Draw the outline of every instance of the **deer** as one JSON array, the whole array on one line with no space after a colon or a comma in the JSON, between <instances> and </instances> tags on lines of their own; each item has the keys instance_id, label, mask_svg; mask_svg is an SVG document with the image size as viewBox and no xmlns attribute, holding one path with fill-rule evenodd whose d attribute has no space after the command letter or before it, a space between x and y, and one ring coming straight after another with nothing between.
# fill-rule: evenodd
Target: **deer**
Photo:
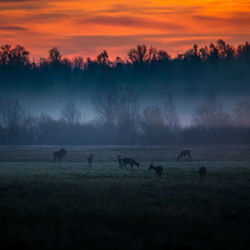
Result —
<instances>
[{"instance_id":1,"label":"deer","mask_svg":"<svg viewBox=\"0 0 250 250\"><path fill-rule=\"evenodd\" d=\"M87 157L88 165L91 169L92 166L93 158L93 154L89 154L91 155Z\"/></svg>"},{"instance_id":2,"label":"deer","mask_svg":"<svg viewBox=\"0 0 250 250\"><path fill-rule=\"evenodd\" d=\"M117 155L118 161L118 163L121 170L123 167L123 159L119 156L121 155Z\"/></svg>"},{"instance_id":3,"label":"deer","mask_svg":"<svg viewBox=\"0 0 250 250\"><path fill-rule=\"evenodd\" d=\"M129 164L132 169L134 169L133 166L134 165L136 165L138 167L141 165L133 159L131 158L123 158L122 160L122 164L127 170L127 164Z\"/></svg>"},{"instance_id":4,"label":"deer","mask_svg":"<svg viewBox=\"0 0 250 250\"><path fill-rule=\"evenodd\" d=\"M53 154L54 162L60 162L63 157L66 156L67 151L63 148L62 148L58 151L54 151Z\"/></svg>"},{"instance_id":5,"label":"deer","mask_svg":"<svg viewBox=\"0 0 250 250\"><path fill-rule=\"evenodd\" d=\"M177 160L180 160L187 157L191 160L192 160L192 158L191 151L189 150L185 150L183 151L178 155Z\"/></svg>"},{"instance_id":6,"label":"deer","mask_svg":"<svg viewBox=\"0 0 250 250\"><path fill-rule=\"evenodd\" d=\"M199 173L200 177L205 177L206 175L206 167L203 166L199 168Z\"/></svg>"},{"instance_id":7,"label":"deer","mask_svg":"<svg viewBox=\"0 0 250 250\"><path fill-rule=\"evenodd\" d=\"M156 175L156 176L161 177L163 170L164 169L160 166L155 167L152 162L150 166L149 165L149 170L153 169L155 171Z\"/></svg>"}]
</instances>

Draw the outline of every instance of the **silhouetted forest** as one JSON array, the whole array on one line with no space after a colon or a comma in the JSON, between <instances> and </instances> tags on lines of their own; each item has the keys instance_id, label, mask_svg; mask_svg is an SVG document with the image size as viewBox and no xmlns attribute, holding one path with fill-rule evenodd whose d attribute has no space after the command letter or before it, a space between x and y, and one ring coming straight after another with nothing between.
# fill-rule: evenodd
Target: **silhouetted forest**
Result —
<instances>
[{"instance_id":1,"label":"silhouetted forest","mask_svg":"<svg viewBox=\"0 0 250 250\"><path fill-rule=\"evenodd\" d=\"M244 98L236 102L233 109L230 113L224 111L223 104L216 93L226 92L229 96L240 95L249 96L250 86L250 43L246 43L235 47L228 44L221 39L215 44L199 48L196 44L184 53L172 58L166 51L140 45L129 50L126 59L118 57L113 61L109 59L108 53L104 51L94 59L80 57L76 57L71 60L63 57L58 48L51 48L48 58L42 58L38 60L31 60L29 51L19 45L15 46L5 45L1 46L0 55L0 144L147 144L249 144L250 134L250 98ZM51 117L45 113L35 114L25 111L21 102L28 96L49 96L56 100L70 94L72 98L76 95L83 98L88 95L97 118L87 122L82 115L82 111L73 100L67 101L61 110L59 118ZM176 108L174 97L178 95L183 96L198 96L202 94L202 101L193 111L192 124L182 128ZM157 103L151 103L140 109L138 107L141 96L149 96L154 92L161 92L163 88L168 90L162 107Z\"/></svg>"},{"instance_id":2,"label":"silhouetted forest","mask_svg":"<svg viewBox=\"0 0 250 250\"><path fill-rule=\"evenodd\" d=\"M52 48L49 52L48 58L42 58L39 60L30 60L30 52L20 45L13 47L6 45L1 46L0 55L0 70L1 80L0 91L11 94L14 92L28 93L38 91L48 91L57 88L59 93L64 89L72 91L86 90L90 87L94 87L107 73L118 85L128 84L134 87L142 86L146 88L148 85L163 84L172 87L182 89L189 92L198 91L209 86L215 87L218 91L223 90L241 91L244 89L249 90L249 84L250 76L249 72L250 58L250 45L247 41L245 44L234 47L222 40L218 40L216 45L212 43L207 47L198 48L196 44L190 49L172 59L166 51L140 45L128 51L128 55L126 59L118 57L113 61L109 60L108 52L104 51L94 59L80 57L76 57L71 60L63 57L57 48Z\"/></svg>"}]
</instances>

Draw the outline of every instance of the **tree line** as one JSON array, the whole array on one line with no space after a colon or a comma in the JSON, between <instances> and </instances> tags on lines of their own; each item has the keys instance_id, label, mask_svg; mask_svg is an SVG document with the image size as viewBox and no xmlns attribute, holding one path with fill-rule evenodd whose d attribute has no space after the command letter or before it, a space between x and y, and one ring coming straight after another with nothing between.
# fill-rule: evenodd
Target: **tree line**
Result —
<instances>
[{"instance_id":1,"label":"tree line","mask_svg":"<svg viewBox=\"0 0 250 250\"><path fill-rule=\"evenodd\" d=\"M189 50L172 58L167 51L141 45L129 50L126 59L118 57L112 61L105 50L94 59L79 56L72 59L64 58L58 48L52 48L49 52L48 58L41 58L37 60L30 60L30 52L20 45L13 47L9 45L3 45L0 49L0 144L145 144L249 144L250 102L248 97L236 103L231 113L225 112L222 104L217 95L217 91L231 91L232 100L236 93L249 95L250 85L250 44L246 42L235 47L220 39L215 44L199 48L196 44ZM60 118L56 119L45 113L37 115L27 113L21 105L24 92L48 95L51 92L58 96L64 91L71 94L76 92L83 96L87 89L91 89L91 102L97 115L97 119L87 122L82 115L81 111L74 101L68 102L62 107ZM202 103L194 110L191 125L187 127L181 127L175 104L174 97L182 91L188 96L205 88L207 95ZM164 85L168 91L163 105L148 105L142 109L138 109L140 92L145 91L150 97L152 87L157 87L159 93Z\"/></svg>"},{"instance_id":2,"label":"tree line","mask_svg":"<svg viewBox=\"0 0 250 250\"><path fill-rule=\"evenodd\" d=\"M106 50L102 52L94 59L87 57L78 56L71 59L63 58L62 54L56 47L51 49L47 58L42 58L35 60L31 60L29 51L20 45L13 46L9 45L2 45L0 49L0 91L7 94L20 93L31 90L38 92L59 89L59 92L64 89L77 92L85 90L89 88L95 88L105 71L108 71L119 85L128 84L138 89L142 88L147 88L153 85L165 86L169 88L186 91L198 91L205 87L210 86L214 87L219 91L248 91L250 76L249 72L250 60L250 44L247 42L237 46L233 46L220 39L216 44L212 43L208 46L200 47L196 44L185 52L174 57L170 56L167 51L143 45L139 45L135 48L129 50L125 59L118 57L114 60L110 60L109 56Z\"/></svg>"}]
</instances>

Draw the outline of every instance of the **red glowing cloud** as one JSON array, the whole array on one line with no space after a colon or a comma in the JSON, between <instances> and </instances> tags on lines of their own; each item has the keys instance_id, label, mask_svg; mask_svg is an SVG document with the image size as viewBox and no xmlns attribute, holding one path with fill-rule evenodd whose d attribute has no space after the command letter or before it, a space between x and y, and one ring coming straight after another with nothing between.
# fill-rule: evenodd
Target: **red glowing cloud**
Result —
<instances>
[{"instance_id":1,"label":"red glowing cloud","mask_svg":"<svg viewBox=\"0 0 250 250\"><path fill-rule=\"evenodd\" d=\"M0 30L0 38L1 44L9 43L14 45L21 44L31 51L31 55L36 58L41 57L46 57L49 49L54 46L58 47L65 56L81 55L85 56L94 56L102 50L107 49L111 56L125 56L128 49L142 43L165 49L171 53L181 52L194 43L203 45L221 38L232 44L244 42L250 38L250 1L221 1L205 0L201 3L200 1L186 1L182 0L176 1L149 1L141 0L130 2L123 0L113 0L109 1L101 0L93 1L87 0L83 1L77 0L68 1L56 0L8 0L4 1L0 0L0 15L1 19Z\"/></svg>"}]
</instances>

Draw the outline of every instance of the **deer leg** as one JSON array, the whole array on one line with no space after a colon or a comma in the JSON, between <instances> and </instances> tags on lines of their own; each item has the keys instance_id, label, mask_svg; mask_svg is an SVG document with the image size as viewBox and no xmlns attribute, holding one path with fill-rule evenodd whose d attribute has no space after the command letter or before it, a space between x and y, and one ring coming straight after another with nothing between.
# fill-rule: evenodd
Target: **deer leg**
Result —
<instances>
[{"instance_id":1,"label":"deer leg","mask_svg":"<svg viewBox=\"0 0 250 250\"><path fill-rule=\"evenodd\" d=\"M134 174L135 170L133 166L135 164L131 163L131 167Z\"/></svg>"}]
</instances>

